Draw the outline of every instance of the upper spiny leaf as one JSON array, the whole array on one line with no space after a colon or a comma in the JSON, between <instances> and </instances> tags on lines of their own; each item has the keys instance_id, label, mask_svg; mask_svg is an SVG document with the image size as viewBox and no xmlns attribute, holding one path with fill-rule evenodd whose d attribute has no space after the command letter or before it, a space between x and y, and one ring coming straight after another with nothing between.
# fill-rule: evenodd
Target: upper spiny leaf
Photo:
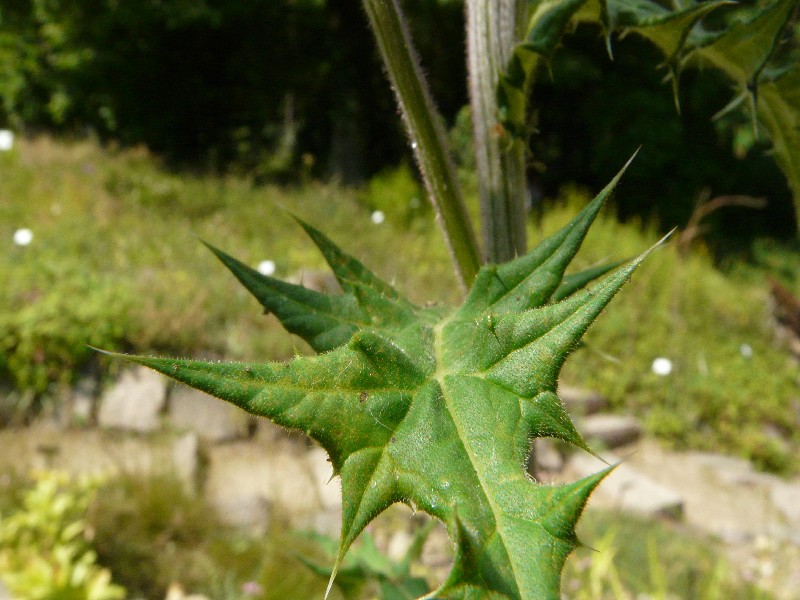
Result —
<instances>
[{"instance_id":1,"label":"upper spiny leaf","mask_svg":"<svg viewBox=\"0 0 800 600\"><path fill-rule=\"evenodd\" d=\"M608 185L567 225L558 232L545 240L527 254L502 265L489 265L482 268L464 304L459 311L459 317L468 318L490 313L496 315L516 312L543 305L548 302L562 283L565 270L579 249L589 228L603 205L610 196L633 158L633 156Z\"/></svg>"}]
</instances>

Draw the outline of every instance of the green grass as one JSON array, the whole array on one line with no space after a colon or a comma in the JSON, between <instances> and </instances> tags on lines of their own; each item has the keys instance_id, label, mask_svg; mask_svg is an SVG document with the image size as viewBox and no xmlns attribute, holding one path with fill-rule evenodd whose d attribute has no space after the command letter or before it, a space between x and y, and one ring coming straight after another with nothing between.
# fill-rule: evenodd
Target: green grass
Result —
<instances>
[{"instance_id":1,"label":"green grass","mask_svg":"<svg viewBox=\"0 0 800 600\"><path fill-rule=\"evenodd\" d=\"M563 589L567 596L576 600L633 600L639 598L681 598L701 600L766 600L772 596L754 586L741 581L734 566L723 557L718 544L700 538L672 522L644 521L631 516L599 511L589 511L583 518L579 527L579 535L591 548L579 549L568 562L563 581Z\"/></svg>"},{"instance_id":2,"label":"green grass","mask_svg":"<svg viewBox=\"0 0 800 600\"><path fill-rule=\"evenodd\" d=\"M97 565L110 570L113 583L124 587L129 598L164 598L169 585L177 583L188 593L200 593L216 600L282 600L286 598L323 598L327 581L297 557L326 567L332 564L331 552L312 536L288 530L278 518L272 520L267 534L258 536L223 525L208 502L186 493L179 479L166 474L152 476L122 475L107 480L95 495L82 522L82 537L97 554ZM579 537L591 547L579 549L568 562L563 581L564 593L576 600L620 600L640 598L695 598L699 600L768 600L771 596L742 581L714 543L691 534L678 524L643 521L633 517L599 511L587 511L579 528ZM21 501L34 482L17 473L0 473L0 520L24 508ZM407 527L406 511L378 521L383 538L400 526ZM375 586L368 585L346 596L335 586L330 598L376 598ZM383 565L385 561L367 548L368 565ZM437 577L415 562L411 572ZM70 498L72 487L65 482L62 499Z\"/></svg>"},{"instance_id":3,"label":"green grass","mask_svg":"<svg viewBox=\"0 0 800 600\"><path fill-rule=\"evenodd\" d=\"M0 161L0 237L10 246L15 229L28 226L35 236L29 247L14 247L0 257L0 284L4 290L0 304L0 367L18 388L43 393L52 381L68 381L82 364L94 356L86 344L112 349L212 355L234 358L287 358L302 344L286 335L273 319L264 317L257 303L247 295L197 238L205 240L255 266L263 259L274 260L280 277L322 269L324 262L290 216L291 212L337 236L351 252L363 257L386 277L403 282L415 300L454 299L458 292L443 243L435 236L429 219L373 224L370 220L372 192L365 195L313 182L300 188L256 187L244 179L168 175L145 151L104 152L91 143L65 145L41 138L20 144L16 152Z\"/></svg>"},{"instance_id":4,"label":"green grass","mask_svg":"<svg viewBox=\"0 0 800 600\"><path fill-rule=\"evenodd\" d=\"M9 250L0 256L0 374L15 390L3 410L13 414L13 399L37 398L46 405L59 383L70 383L86 365L99 360L86 344L117 350L238 359L284 359L306 348L277 325L198 241L202 238L254 266L266 258L275 261L279 278L323 268L323 261L288 213L294 213L316 226L416 301L456 301L459 295L446 250L428 209L415 204L423 195L406 168L385 172L359 192L313 181L297 187L257 186L245 178L168 173L145 150L103 150L91 142L65 143L39 138L20 142L13 152L0 155L0 238ZM793 274L800 273L800 252L765 242L758 246L759 265L732 263L721 272L701 247L682 257L671 243L654 253L587 335L587 345L568 360L563 380L595 388L607 396L615 409L629 411L643 419L649 431L676 447L722 451L751 458L761 467L775 471L797 471L800 442L796 402L797 365L774 336L768 320L766 273L774 273L798 288ZM609 209L591 232L574 268L636 255L659 239L657 233L636 223L618 224ZM531 231L532 241L566 223L587 198L571 191ZM671 359L675 369L665 378L651 373L651 363L657 356ZM15 229L32 228L34 240L27 248L10 244ZM374 226L369 215L378 208L387 214L386 222ZM119 363L102 362L104 373L119 368ZM742 356L743 343L752 348L752 357Z\"/></svg>"}]
</instances>

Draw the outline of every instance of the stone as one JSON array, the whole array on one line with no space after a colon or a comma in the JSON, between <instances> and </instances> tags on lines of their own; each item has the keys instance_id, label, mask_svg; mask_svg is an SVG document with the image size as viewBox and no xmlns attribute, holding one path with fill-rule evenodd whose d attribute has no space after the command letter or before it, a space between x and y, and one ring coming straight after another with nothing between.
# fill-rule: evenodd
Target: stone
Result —
<instances>
[{"instance_id":1,"label":"stone","mask_svg":"<svg viewBox=\"0 0 800 600\"><path fill-rule=\"evenodd\" d=\"M307 528L313 517L321 512L320 500L306 458L307 449L287 436L268 443L258 439L215 445L208 449L208 463L205 475L205 494L210 503L215 507L224 521L233 525L246 525L258 531L265 531L273 514L286 521L293 528Z\"/></svg>"},{"instance_id":2,"label":"stone","mask_svg":"<svg viewBox=\"0 0 800 600\"><path fill-rule=\"evenodd\" d=\"M70 395L68 405L69 414L66 415L68 425L72 425L85 426L91 424L95 408L95 402L98 390L98 383L96 378L86 376L79 379L77 383L73 388Z\"/></svg>"},{"instance_id":3,"label":"stone","mask_svg":"<svg viewBox=\"0 0 800 600\"><path fill-rule=\"evenodd\" d=\"M250 418L246 412L231 404L213 397L200 391L181 385L172 390L169 401L169 418L172 425L178 429L195 431L203 440L214 443L224 442L248 438Z\"/></svg>"},{"instance_id":4,"label":"stone","mask_svg":"<svg viewBox=\"0 0 800 600\"><path fill-rule=\"evenodd\" d=\"M392 560L398 562L405 558L414 540L414 536L407 531L401 530L392 533L387 546L386 555Z\"/></svg>"},{"instance_id":5,"label":"stone","mask_svg":"<svg viewBox=\"0 0 800 600\"><path fill-rule=\"evenodd\" d=\"M287 281L300 285L317 292L332 294L339 294L342 290L336 278L332 272L319 270L301 270L288 278Z\"/></svg>"},{"instance_id":6,"label":"stone","mask_svg":"<svg viewBox=\"0 0 800 600\"><path fill-rule=\"evenodd\" d=\"M200 594L187 594L181 585L173 582L168 589L164 600L209 600L207 596Z\"/></svg>"},{"instance_id":7,"label":"stone","mask_svg":"<svg viewBox=\"0 0 800 600\"><path fill-rule=\"evenodd\" d=\"M124 372L118 382L107 391L102 397L98 414L98 423L101 427L148 433L155 431L161 426L160 416L165 406L166 398L166 382L163 376L145 367L139 367Z\"/></svg>"},{"instance_id":8,"label":"stone","mask_svg":"<svg viewBox=\"0 0 800 600\"><path fill-rule=\"evenodd\" d=\"M333 469L328 457L327 452L321 448L317 447L311 449L307 455L307 459L309 467L322 507L326 509L333 508L340 508L342 505L341 490L341 486L337 479L332 477L333 473Z\"/></svg>"},{"instance_id":9,"label":"stone","mask_svg":"<svg viewBox=\"0 0 800 600\"><path fill-rule=\"evenodd\" d=\"M606 448L614 448L634 442L642 436L642 426L635 417L622 415L596 414L581 419L578 428L585 439L594 441L601 444Z\"/></svg>"},{"instance_id":10,"label":"stone","mask_svg":"<svg viewBox=\"0 0 800 600\"><path fill-rule=\"evenodd\" d=\"M600 411L606 409L608 405L608 401L596 391L559 384L558 389L558 395L566 406L569 413L573 415L581 416L590 415Z\"/></svg>"},{"instance_id":11,"label":"stone","mask_svg":"<svg viewBox=\"0 0 800 600\"><path fill-rule=\"evenodd\" d=\"M592 497L602 499L604 504L629 512L649 517L668 517L677 519L683 516L684 502L681 496L670 488L656 482L627 464L618 464L596 489ZM568 462L568 470L579 478L587 477L598 472L607 466L593 456L583 453L575 453ZM605 458L612 464L618 463L617 459L606 454Z\"/></svg>"},{"instance_id":12,"label":"stone","mask_svg":"<svg viewBox=\"0 0 800 600\"><path fill-rule=\"evenodd\" d=\"M551 472L557 472L562 469L564 462L562 455L556 448L552 440L548 439L537 438L535 442L535 449L534 454L536 465L536 472L544 471Z\"/></svg>"},{"instance_id":13,"label":"stone","mask_svg":"<svg viewBox=\"0 0 800 600\"><path fill-rule=\"evenodd\" d=\"M200 449L198 435L194 432L188 432L180 437L173 443L172 452L173 462L176 475L184 485L186 490L190 493L196 492L198 482L200 458Z\"/></svg>"},{"instance_id":14,"label":"stone","mask_svg":"<svg viewBox=\"0 0 800 600\"><path fill-rule=\"evenodd\" d=\"M772 503L786 520L800 528L800 483L775 482L771 487L770 492L770 498Z\"/></svg>"}]
</instances>

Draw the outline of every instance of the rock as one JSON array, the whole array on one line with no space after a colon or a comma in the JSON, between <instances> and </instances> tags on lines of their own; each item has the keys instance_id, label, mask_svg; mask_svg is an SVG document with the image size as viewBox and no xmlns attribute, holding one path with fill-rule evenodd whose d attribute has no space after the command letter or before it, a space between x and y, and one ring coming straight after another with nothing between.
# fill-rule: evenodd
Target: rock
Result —
<instances>
[{"instance_id":1,"label":"rock","mask_svg":"<svg viewBox=\"0 0 800 600\"><path fill-rule=\"evenodd\" d=\"M558 394L566 406L570 414L581 416L590 415L605 409L608 405L608 401L597 392L587 389L572 387L567 385L559 384L558 389Z\"/></svg>"},{"instance_id":2,"label":"rock","mask_svg":"<svg viewBox=\"0 0 800 600\"><path fill-rule=\"evenodd\" d=\"M172 453L175 472L178 477L183 483L186 490L190 493L194 493L197 488L200 459L200 452L198 435L194 432L188 432L176 440L173 444Z\"/></svg>"},{"instance_id":3,"label":"rock","mask_svg":"<svg viewBox=\"0 0 800 600\"><path fill-rule=\"evenodd\" d=\"M679 518L683 516L684 501L678 493L658 483L626 464L619 464L602 482L595 491L593 496L603 500L605 504L630 512L649 517L664 517ZM596 458L584 453L576 453L569 459L568 470L580 479L596 473L606 466ZM609 461L613 464L618 461L614 459Z\"/></svg>"},{"instance_id":4,"label":"rock","mask_svg":"<svg viewBox=\"0 0 800 600\"><path fill-rule=\"evenodd\" d=\"M312 270L301 270L288 278L287 281L300 285L312 290L323 293L336 294L341 293L341 288L335 276L330 271Z\"/></svg>"},{"instance_id":5,"label":"rock","mask_svg":"<svg viewBox=\"0 0 800 600\"><path fill-rule=\"evenodd\" d=\"M307 455L308 465L317 490L321 505L326 509L333 508L338 508L342 507L341 488L340 482L337 479L332 477L333 473L332 465L329 461L327 452L323 449L318 447L310 450Z\"/></svg>"},{"instance_id":6,"label":"rock","mask_svg":"<svg viewBox=\"0 0 800 600\"><path fill-rule=\"evenodd\" d=\"M160 415L165 406L166 396L166 382L162 375L144 367L138 367L131 370L125 371L119 381L103 395L98 414L98 423L101 427L134 431L142 433L154 432L160 425Z\"/></svg>"},{"instance_id":7,"label":"rock","mask_svg":"<svg viewBox=\"0 0 800 600\"><path fill-rule=\"evenodd\" d=\"M386 555L392 560L398 562L404 559L414 540L414 536L407 531L401 530L393 533L389 539Z\"/></svg>"},{"instance_id":8,"label":"rock","mask_svg":"<svg viewBox=\"0 0 800 600\"><path fill-rule=\"evenodd\" d=\"M169 417L173 426L179 429L186 429L194 431L204 440L214 443L247 438L249 434L249 418L248 414L235 406L197 390L184 386L178 386L171 392L170 397Z\"/></svg>"},{"instance_id":9,"label":"rock","mask_svg":"<svg viewBox=\"0 0 800 600\"><path fill-rule=\"evenodd\" d=\"M67 416L68 424L82 426L89 425L92 421L98 389L98 384L96 378L92 377L82 377L73 388L69 400L69 413Z\"/></svg>"},{"instance_id":10,"label":"rock","mask_svg":"<svg viewBox=\"0 0 800 600\"><path fill-rule=\"evenodd\" d=\"M800 483L777 482L771 486L770 494L771 502L780 512L785 519L800 528Z\"/></svg>"},{"instance_id":11,"label":"rock","mask_svg":"<svg viewBox=\"0 0 800 600\"><path fill-rule=\"evenodd\" d=\"M555 447L553 441L549 439L538 438L535 442L535 447L534 454L537 473L542 471L553 472L559 472L563 466L564 462L562 455Z\"/></svg>"},{"instance_id":12,"label":"rock","mask_svg":"<svg viewBox=\"0 0 800 600\"><path fill-rule=\"evenodd\" d=\"M638 440L642 434L642 426L636 418L631 416L602 414L597 414L581 419L578 429L587 440L593 440L608 448L615 448Z\"/></svg>"},{"instance_id":13,"label":"rock","mask_svg":"<svg viewBox=\"0 0 800 600\"><path fill-rule=\"evenodd\" d=\"M205 495L226 522L235 525L248 525L257 530L265 531L271 516L276 514L285 519L291 527L307 528L314 515L320 513L321 505L306 457L307 449L287 436L268 443L256 439L245 442L233 442L208 448L209 461L205 481Z\"/></svg>"}]
</instances>

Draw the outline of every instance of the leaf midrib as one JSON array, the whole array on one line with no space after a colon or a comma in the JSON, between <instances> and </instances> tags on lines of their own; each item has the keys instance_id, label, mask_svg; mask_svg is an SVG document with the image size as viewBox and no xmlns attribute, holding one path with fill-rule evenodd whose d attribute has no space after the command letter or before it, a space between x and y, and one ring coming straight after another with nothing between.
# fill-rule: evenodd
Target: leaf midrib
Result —
<instances>
[{"instance_id":1,"label":"leaf midrib","mask_svg":"<svg viewBox=\"0 0 800 600\"><path fill-rule=\"evenodd\" d=\"M460 419L456 419L456 412L445 386L444 381L448 375L458 375L446 371L442 359L442 333L444 328L452 319L447 317L434 330L434 353L436 360L436 369L433 376L438 384L447 409L457 433L459 441L474 470L485 498L492 511L492 515L495 521L494 528L495 532L501 540L503 548L514 576L514 584L518 596L520 595L519 584L520 579L516 569L516 565L508 548L501 525L504 521L501 517L505 515L502 509L496 504L495 499L481 469L479 469L480 462L466 442L466 437Z\"/></svg>"}]
</instances>

